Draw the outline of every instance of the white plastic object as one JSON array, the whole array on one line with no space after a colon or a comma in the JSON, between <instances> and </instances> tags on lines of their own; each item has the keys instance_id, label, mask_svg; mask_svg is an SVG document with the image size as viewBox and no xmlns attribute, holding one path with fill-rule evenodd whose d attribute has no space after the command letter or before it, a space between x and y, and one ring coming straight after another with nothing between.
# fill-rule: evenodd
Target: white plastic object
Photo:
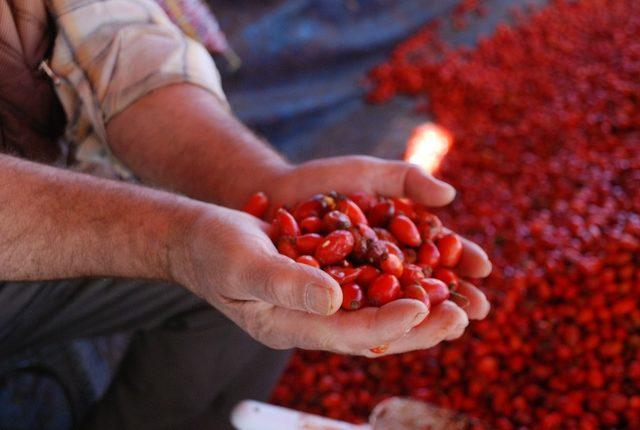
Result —
<instances>
[{"instance_id":1,"label":"white plastic object","mask_svg":"<svg viewBox=\"0 0 640 430\"><path fill-rule=\"evenodd\" d=\"M371 430L370 425L356 425L319 416L301 412L252 400L244 400L235 407L231 414L231 423L238 430Z\"/></svg>"}]
</instances>

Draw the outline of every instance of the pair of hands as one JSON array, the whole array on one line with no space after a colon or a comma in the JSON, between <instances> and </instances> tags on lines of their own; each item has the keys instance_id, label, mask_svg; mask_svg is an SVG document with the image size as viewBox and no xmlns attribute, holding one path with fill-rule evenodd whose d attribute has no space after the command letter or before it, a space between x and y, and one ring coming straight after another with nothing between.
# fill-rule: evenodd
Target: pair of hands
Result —
<instances>
[{"instance_id":1,"label":"pair of hands","mask_svg":"<svg viewBox=\"0 0 640 430\"><path fill-rule=\"evenodd\" d=\"M355 355L376 356L429 348L445 340L452 340L462 335L470 319L483 319L491 308L484 294L470 283L462 282L459 291L470 300L463 309L449 300L432 310L430 316L424 304L415 300L401 299L377 308L366 308L351 312L338 312L342 301L341 287L325 272L296 262L279 254L266 233L268 225L252 216L234 210L208 205L189 229L173 266L175 279L218 309L258 341L272 348L285 349L296 347ZM275 204L293 204L316 193L334 190L344 193L360 191L392 196L407 196L420 203L434 207L446 205L455 197L455 189L423 172L419 167L399 161L387 161L369 157L352 156L317 160L284 170L270 181L259 186ZM465 240L463 254L459 269L460 275L476 278L489 276L491 265L486 254L479 246ZM384 354L373 354L370 349L382 345L390 345Z\"/></svg>"}]
</instances>

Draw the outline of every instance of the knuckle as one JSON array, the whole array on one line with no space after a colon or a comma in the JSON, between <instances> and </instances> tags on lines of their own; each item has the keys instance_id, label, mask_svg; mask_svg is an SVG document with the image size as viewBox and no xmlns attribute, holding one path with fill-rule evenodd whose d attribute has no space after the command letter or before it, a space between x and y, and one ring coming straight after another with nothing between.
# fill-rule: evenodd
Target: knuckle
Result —
<instances>
[{"instance_id":1,"label":"knuckle","mask_svg":"<svg viewBox=\"0 0 640 430\"><path fill-rule=\"evenodd\" d=\"M268 317L268 315L262 314L258 315L254 314L245 319L245 329L254 339L272 349L282 350L291 348L295 346L285 334L276 330L273 322L273 318Z\"/></svg>"}]
</instances>

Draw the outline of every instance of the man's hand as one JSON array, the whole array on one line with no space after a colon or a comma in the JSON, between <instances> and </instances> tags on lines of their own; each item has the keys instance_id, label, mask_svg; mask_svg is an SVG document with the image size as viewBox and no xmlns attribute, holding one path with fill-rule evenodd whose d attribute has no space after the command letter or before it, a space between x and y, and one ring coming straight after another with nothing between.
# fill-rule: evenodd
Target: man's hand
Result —
<instances>
[{"instance_id":1,"label":"man's hand","mask_svg":"<svg viewBox=\"0 0 640 430\"><path fill-rule=\"evenodd\" d=\"M483 293L471 284L463 283L459 290L470 300L465 312L451 301L444 302L427 317L427 309L421 302L405 299L396 301L379 308L367 308L351 312L339 311L342 297L339 285L323 271L301 264L279 254L266 234L267 225L254 217L227 209L207 209L193 226L184 241L186 253L175 261L176 279L219 309L255 338L271 347L317 349L356 355L379 356L369 349L382 345L390 345L387 354L429 348L442 341L460 337L468 323L468 318L484 318L490 307ZM423 173L420 169L402 162L389 162L366 157L346 157L315 161L290 170L280 178L275 188L267 190L276 202L293 203L318 192L334 189L346 193L358 190L389 195L407 195L420 202L433 206L445 205L456 195L451 187ZM487 276L491 267L486 255L478 246L466 241L461 268L464 275L474 277Z\"/></svg>"},{"instance_id":2,"label":"man's hand","mask_svg":"<svg viewBox=\"0 0 640 430\"><path fill-rule=\"evenodd\" d=\"M385 161L368 157L345 157L319 160L292 167L241 124L215 97L203 90L189 85L175 85L160 89L143 98L112 119L107 128L111 146L117 156L142 179L183 193L193 198L239 208L254 191L265 190L275 203L294 203L315 193L333 190L345 193L365 191L394 196L407 196L428 206L441 206L450 202L456 194L451 187L422 172L418 167L396 161ZM294 346L370 355L369 348L390 343L388 353L426 348L461 335L470 318L484 318L490 307L483 294L469 283L460 288L470 301L465 312L451 301L441 304L423 323L425 307L412 300L401 300L377 309L372 308L350 313L336 312L341 301L341 292L335 283L319 270L303 267L279 255L263 231L263 225L247 216L223 210L225 221L216 221L217 217L209 212L193 227L183 260L185 272L177 279L219 308L255 337L271 346L284 347ZM487 256L477 245L466 241L460 269L462 274L471 277L486 277L491 269ZM310 314L302 310L319 310L306 289L313 279L330 294L330 305L321 312L332 316ZM419 324L418 328L405 335L406 329Z\"/></svg>"},{"instance_id":3,"label":"man's hand","mask_svg":"<svg viewBox=\"0 0 640 430\"><path fill-rule=\"evenodd\" d=\"M183 240L185 253L177 255L173 270L175 279L216 307L257 340L273 348L285 349L294 347L323 350L360 355L370 355L368 349L400 338L427 315L427 308L418 301L400 300L378 309L371 308L358 312L338 312L342 301L340 286L325 272L296 262L278 253L265 232L268 225L249 215L231 210L209 206L195 223ZM406 350L420 348L420 343L406 348Z\"/></svg>"},{"instance_id":4,"label":"man's hand","mask_svg":"<svg viewBox=\"0 0 640 430\"><path fill-rule=\"evenodd\" d=\"M279 178L272 189L265 190L272 199L275 206L282 204L293 204L314 194L333 190L347 194L359 191L399 197L405 196L427 206L437 207L449 204L455 196L455 190L449 185L426 173L419 167L405 162L384 160L365 156L349 156L315 160L290 169ZM484 319L489 311L490 305L484 294L476 287L470 283L462 281L458 292L467 297L469 303L462 309L450 300L434 309L433 313L422 323L401 339L392 342L386 353L396 353L414 349L429 348L444 339L453 339L462 335L469 319ZM461 275L473 278L483 278L490 274L492 266L485 252L477 245L463 238L464 250L459 269Z\"/></svg>"}]
</instances>

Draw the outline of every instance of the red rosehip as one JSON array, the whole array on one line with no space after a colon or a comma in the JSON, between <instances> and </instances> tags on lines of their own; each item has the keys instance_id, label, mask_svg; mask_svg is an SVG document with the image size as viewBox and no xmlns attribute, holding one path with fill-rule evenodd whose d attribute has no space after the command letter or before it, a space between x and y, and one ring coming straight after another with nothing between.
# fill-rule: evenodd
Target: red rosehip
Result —
<instances>
[{"instance_id":1,"label":"red rosehip","mask_svg":"<svg viewBox=\"0 0 640 430\"><path fill-rule=\"evenodd\" d=\"M414 264L405 264L404 267L403 272L400 278L401 285L405 287L412 284L417 283L421 279L425 277L425 275L421 267Z\"/></svg>"},{"instance_id":2,"label":"red rosehip","mask_svg":"<svg viewBox=\"0 0 640 430\"><path fill-rule=\"evenodd\" d=\"M320 265L315 258L309 255L302 255L296 259L296 262L320 269Z\"/></svg>"},{"instance_id":3,"label":"red rosehip","mask_svg":"<svg viewBox=\"0 0 640 430\"><path fill-rule=\"evenodd\" d=\"M378 269L373 266L369 265L360 266L360 272L357 279L357 283L362 286L367 287L379 276L380 272Z\"/></svg>"},{"instance_id":4,"label":"red rosehip","mask_svg":"<svg viewBox=\"0 0 640 430\"><path fill-rule=\"evenodd\" d=\"M252 215L258 218L263 218L269 206L269 200L267 196L264 192L257 192L251 196L247 202L242 209L243 211Z\"/></svg>"},{"instance_id":5,"label":"red rosehip","mask_svg":"<svg viewBox=\"0 0 640 430\"><path fill-rule=\"evenodd\" d=\"M363 305L364 294L360 286L354 283L349 283L341 286L343 297L342 308L346 310L355 310L360 309Z\"/></svg>"},{"instance_id":6,"label":"red rosehip","mask_svg":"<svg viewBox=\"0 0 640 430\"><path fill-rule=\"evenodd\" d=\"M284 208L281 208L277 210L273 224L275 227L277 232L277 236L287 236L294 237L299 234L299 228L297 223L294 217Z\"/></svg>"},{"instance_id":7,"label":"red rosehip","mask_svg":"<svg viewBox=\"0 0 640 430\"><path fill-rule=\"evenodd\" d=\"M356 203L361 210L366 213L374 206L378 203L376 196L372 194L361 192L355 192L357 193L350 194L349 197L352 201Z\"/></svg>"},{"instance_id":8,"label":"red rosehip","mask_svg":"<svg viewBox=\"0 0 640 430\"><path fill-rule=\"evenodd\" d=\"M360 267L356 268L352 267L331 266L326 268L323 270L330 275L341 285L355 282L358 278L362 270Z\"/></svg>"},{"instance_id":9,"label":"red rosehip","mask_svg":"<svg viewBox=\"0 0 640 430\"><path fill-rule=\"evenodd\" d=\"M294 260L298 258L299 253L295 244L295 239L290 236L283 236L279 238L278 237L276 246L279 253L284 255Z\"/></svg>"},{"instance_id":10,"label":"red rosehip","mask_svg":"<svg viewBox=\"0 0 640 430\"><path fill-rule=\"evenodd\" d=\"M318 194L307 200L296 205L292 212L293 215L296 220L301 221L306 218L311 217L317 217L319 218L323 216L325 211L324 199L324 195Z\"/></svg>"},{"instance_id":11,"label":"red rosehip","mask_svg":"<svg viewBox=\"0 0 640 430\"><path fill-rule=\"evenodd\" d=\"M439 263L444 266L451 268L456 266L459 262L461 258L463 250L462 242L457 234L448 234L438 239L437 246L440 253L440 258Z\"/></svg>"},{"instance_id":12,"label":"red rosehip","mask_svg":"<svg viewBox=\"0 0 640 430\"><path fill-rule=\"evenodd\" d=\"M395 210L396 215L404 215L413 220L416 218L415 203L411 199L407 198L393 198L392 201L394 202Z\"/></svg>"},{"instance_id":13,"label":"red rosehip","mask_svg":"<svg viewBox=\"0 0 640 430\"><path fill-rule=\"evenodd\" d=\"M324 239L321 235L314 233L307 233L309 234L300 235L296 237L296 246L299 252L303 254L314 254L315 250Z\"/></svg>"},{"instance_id":14,"label":"red rosehip","mask_svg":"<svg viewBox=\"0 0 640 430\"><path fill-rule=\"evenodd\" d=\"M432 268L436 267L439 263L440 259L440 252L437 246L432 242L432 241L428 240L423 243L418 252L417 258L419 263L426 265Z\"/></svg>"},{"instance_id":15,"label":"red rosehip","mask_svg":"<svg viewBox=\"0 0 640 430\"><path fill-rule=\"evenodd\" d=\"M399 278L403 272L403 265L400 259L396 255L392 254L388 254L383 257L380 263L380 267L383 272L391 274Z\"/></svg>"},{"instance_id":16,"label":"red rosehip","mask_svg":"<svg viewBox=\"0 0 640 430\"><path fill-rule=\"evenodd\" d=\"M337 202L336 207L337 210L347 215L353 225L362 224L368 224L368 221L362 210L360 208L356 203L347 198L343 198Z\"/></svg>"},{"instance_id":17,"label":"red rosehip","mask_svg":"<svg viewBox=\"0 0 640 430\"><path fill-rule=\"evenodd\" d=\"M404 291L404 297L420 301L426 305L428 310L431 306L430 297L426 290L421 286L417 284L410 284L404 288L403 293Z\"/></svg>"},{"instance_id":18,"label":"red rosehip","mask_svg":"<svg viewBox=\"0 0 640 430\"><path fill-rule=\"evenodd\" d=\"M429 297L432 308L438 305L449 298L450 294L450 290L445 283L438 279L432 278L424 278L419 281L420 286L425 290Z\"/></svg>"},{"instance_id":19,"label":"red rosehip","mask_svg":"<svg viewBox=\"0 0 640 430\"><path fill-rule=\"evenodd\" d=\"M321 244L317 247L314 255L317 261L323 266L337 263L345 259L351 252L354 246L354 237L349 231L341 230L337 230L330 233Z\"/></svg>"},{"instance_id":20,"label":"red rosehip","mask_svg":"<svg viewBox=\"0 0 640 430\"><path fill-rule=\"evenodd\" d=\"M418 229L411 219L404 215L397 215L390 221L389 228L392 234L403 244L412 247L418 247L422 242Z\"/></svg>"},{"instance_id":21,"label":"red rosehip","mask_svg":"<svg viewBox=\"0 0 640 430\"><path fill-rule=\"evenodd\" d=\"M374 306L381 306L394 300L400 298L402 293L399 281L395 276L385 273L383 273L374 280L368 288L367 295L369 302Z\"/></svg>"},{"instance_id":22,"label":"red rosehip","mask_svg":"<svg viewBox=\"0 0 640 430\"><path fill-rule=\"evenodd\" d=\"M303 232L308 233L317 233L321 231L322 227L322 220L315 216L311 216L303 219L300 223L300 227Z\"/></svg>"}]
</instances>

